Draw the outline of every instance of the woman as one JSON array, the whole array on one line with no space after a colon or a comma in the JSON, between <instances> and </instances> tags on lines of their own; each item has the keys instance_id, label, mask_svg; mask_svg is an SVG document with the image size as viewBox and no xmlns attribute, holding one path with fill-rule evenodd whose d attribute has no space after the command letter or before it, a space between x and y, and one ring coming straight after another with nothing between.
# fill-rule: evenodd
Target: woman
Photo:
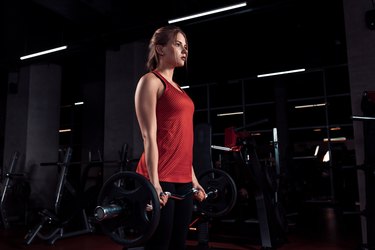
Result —
<instances>
[{"instance_id":1,"label":"woman","mask_svg":"<svg viewBox=\"0 0 375 250\"><path fill-rule=\"evenodd\" d=\"M178 27L170 25L157 29L150 41L147 65L149 72L142 76L138 83L135 94L135 109L144 144L144 151L137 167L137 172L147 177L160 195L161 212L159 225L155 233L145 247L146 250L152 249L179 250L185 249L185 244L188 232L188 227L191 220L193 210L193 199L176 200L170 199L163 193L167 191L176 194L185 194L194 187L200 191L193 197L201 201L205 198L205 192L196 178L192 164L193 154L193 123L194 103L173 79L175 67L185 67L188 56L188 46L185 33Z\"/></svg>"}]
</instances>

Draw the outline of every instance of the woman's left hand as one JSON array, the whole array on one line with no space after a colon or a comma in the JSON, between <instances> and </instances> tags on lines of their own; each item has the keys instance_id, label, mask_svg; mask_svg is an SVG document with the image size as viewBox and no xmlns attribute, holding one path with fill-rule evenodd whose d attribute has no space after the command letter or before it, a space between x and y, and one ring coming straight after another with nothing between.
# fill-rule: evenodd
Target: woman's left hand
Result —
<instances>
[{"instance_id":1,"label":"woman's left hand","mask_svg":"<svg viewBox=\"0 0 375 250\"><path fill-rule=\"evenodd\" d=\"M203 187L198 183L194 184L196 185L193 184L193 188L199 191L195 193L194 194L194 199L199 200L197 201L202 202L206 197L206 193Z\"/></svg>"}]
</instances>

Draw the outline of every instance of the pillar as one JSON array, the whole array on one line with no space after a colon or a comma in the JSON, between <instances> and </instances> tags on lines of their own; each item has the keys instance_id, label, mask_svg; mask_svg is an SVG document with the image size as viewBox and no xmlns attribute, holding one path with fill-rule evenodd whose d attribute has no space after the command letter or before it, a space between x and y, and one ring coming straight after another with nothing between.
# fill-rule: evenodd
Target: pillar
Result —
<instances>
[{"instance_id":1,"label":"pillar","mask_svg":"<svg viewBox=\"0 0 375 250\"><path fill-rule=\"evenodd\" d=\"M59 135L60 98L61 70L60 66L52 64L43 64L23 67L17 72L9 73L9 82L14 85L12 91L8 91L5 128L4 149L4 164L8 163L14 151L20 152L20 158L16 167L15 171L26 174L31 187L31 207L52 207L55 195L57 171L57 166L39 166L43 162L54 162L58 161Z\"/></svg>"},{"instance_id":2,"label":"pillar","mask_svg":"<svg viewBox=\"0 0 375 250\"><path fill-rule=\"evenodd\" d=\"M128 159L138 159L143 151L143 144L135 113L134 96L136 86L139 79L146 72L147 46L145 42L139 41L123 45L117 50L108 50L106 58L105 101L104 99L105 107L104 142L104 158L110 160L119 158L119 152L123 144L129 144ZM105 179L119 169L114 168L110 169L106 168L104 174Z\"/></svg>"},{"instance_id":3,"label":"pillar","mask_svg":"<svg viewBox=\"0 0 375 250\"><path fill-rule=\"evenodd\" d=\"M371 1L361 0L343 0L347 46L347 52L349 75L351 90L351 97L352 111L353 115L362 115L361 106L361 99L364 90L375 90L375 73L374 69L375 61L375 31L367 28L365 21L365 12L373 8ZM356 152L356 164L359 166L364 163L364 145L363 126L362 122L353 122L354 132L354 140ZM366 208L365 200L366 198L364 172L361 170L357 170L360 207L361 212ZM362 228L362 242L367 245L367 227L365 218L363 216L361 220Z\"/></svg>"}]
</instances>

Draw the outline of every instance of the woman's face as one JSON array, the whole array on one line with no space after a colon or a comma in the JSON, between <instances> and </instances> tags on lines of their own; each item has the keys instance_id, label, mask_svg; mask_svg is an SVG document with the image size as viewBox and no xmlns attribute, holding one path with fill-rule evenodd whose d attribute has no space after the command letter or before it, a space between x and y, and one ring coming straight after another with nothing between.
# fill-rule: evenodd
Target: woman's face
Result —
<instances>
[{"instance_id":1,"label":"woman's face","mask_svg":"<svg viewBox=\"0 0 375 250\"><path fill-rule=\"evenodd\" d=\"M167 45L163 48L165 62L169 64L173 67L180 67L184 66L186 61L187 61L188 55L188 46L185 37L180 33L178 33L176 37L176 38L170 40Z\"/></svg>"}]
</instances>

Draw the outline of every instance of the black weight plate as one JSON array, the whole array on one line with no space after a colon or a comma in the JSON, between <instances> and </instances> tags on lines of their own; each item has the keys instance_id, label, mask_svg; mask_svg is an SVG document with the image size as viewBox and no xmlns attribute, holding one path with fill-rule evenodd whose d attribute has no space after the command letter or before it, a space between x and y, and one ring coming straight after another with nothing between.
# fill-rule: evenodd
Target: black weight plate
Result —
<instances>
[{"instance_id":1,"label":"black weight plate","mask_svg":"<svg viewBox=\"0 0 375 250\"><path fill-rule=\"evenodd\" d=\"M140 245L147 241L153 234L159 222L160 216L160 207L159 198L153 186L145 177L134 172L124 171L113 175L105 182L98 196L98 206L104 206L112 204L121 206L123 209L117 217L111 219L107 219L100 222L101 227L104 233L110 237L113 241L126 247L131 247ZM147 212L146 206L151 205L153 209Z\"/></svg>"},{"instance_id":2,"label":"black weight plate","mask_svg":"<svg viewBox=\"0 0 375 250\"><path fill-rule=\"evenodd\" d=\"M217 169L211 169L202 173L198 178L199 182L207 193L217 190L217 195L212 198L208 198L202 202L197 202L197 206L199 211L204 214L211 217L217 217L222 216L230 212L234 206L236 202L237 196L237 189L234 180L225 171Z\"/></svg>"}]
</instances>

